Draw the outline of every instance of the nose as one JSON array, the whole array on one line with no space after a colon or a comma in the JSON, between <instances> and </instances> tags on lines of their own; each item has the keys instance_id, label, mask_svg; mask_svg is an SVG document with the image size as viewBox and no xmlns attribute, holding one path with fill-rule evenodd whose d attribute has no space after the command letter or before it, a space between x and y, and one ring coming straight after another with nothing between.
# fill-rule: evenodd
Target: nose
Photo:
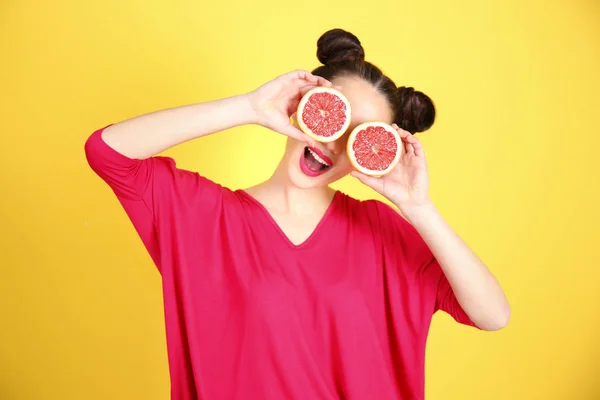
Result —
<instances>
[{"instance_id":1,"label":"nose","mask_svg":"<svg viewBox=\"0 0 600 400\"><path fill-rule=\"evenodd\" d=\"M344 141L346 134L339 139L332 142L327 143L326 147L328 151L335 155L339 155L343 152L345 143L346 143L346 139Z\"/></svg>"}]
</instances>

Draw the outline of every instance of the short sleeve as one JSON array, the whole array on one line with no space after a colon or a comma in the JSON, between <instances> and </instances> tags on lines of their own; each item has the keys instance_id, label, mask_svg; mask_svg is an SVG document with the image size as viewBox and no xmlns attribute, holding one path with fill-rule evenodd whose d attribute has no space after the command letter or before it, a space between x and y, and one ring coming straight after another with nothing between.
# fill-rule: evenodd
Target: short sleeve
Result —
<instances>
[{"instance_id":1,"label":"short sleeve","mask_svg":"<svg viewBox=\"0 0 600 400\"><path fill-rule=\"evenodd\" d=\"M418 292L430 309L432 314L440 310L446 312L457 322L466 325L476 327L460 305L441 267L428 246L414 227L396 211L389 206L381 202L377 202L380 226L385 237L384 244L393 250L398 268L405 269L401 275L410 276L409 281L414 285L419 285Z\"/></svg>"},{"instance_id":2,"label":"short sleeve","mask_svg":"<svg viewBox=\"0 0 600 400\"><path fill-rule=\"evenodd\" d=\"M437 285L435 305L434 313L439 310L446 312L457 322L469 326L476 327L459 303L450 284L436 259L432 257L429 268L432 269L431 274L427 274L431 282Z\"/></svg>"},{"instance_id":3,"label":"short sleeve","mask_svg":"<svg viewBox=\"0 0 600 400\"><path fill-rule=\"evenodd\" d=\"M215 198L218 194L220 186L194 172L178 169L174 160L167 157L152 157L144 159L132 159L114 150L103 140L102 135L105 127L92 133L85 143L85 153L89 166L113 191L129 217L154 262L160 270L160 254L159 231L162 227L169 229L181 221L172 221L178 210L180 215L186 213L181 210L190 199L200 196Z\"/></svg>"}]
</instances>

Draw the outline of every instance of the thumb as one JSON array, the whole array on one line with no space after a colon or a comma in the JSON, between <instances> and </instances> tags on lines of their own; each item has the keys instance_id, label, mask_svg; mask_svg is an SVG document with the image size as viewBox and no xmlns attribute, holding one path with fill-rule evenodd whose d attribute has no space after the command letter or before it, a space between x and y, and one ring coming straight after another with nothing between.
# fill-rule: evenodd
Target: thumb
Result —
<instances>
[{"instance_id":1,"label":"thumb","mask_svg":"<svg viewBox=\"0 0 600 400\"><path fill-rule=\"evenodd\" d=\"M315 141L299 129L292 125L293 124L289 124L279 131L284 135L292 138L306 143L311 146L315 147L316 145Z\"/></svg>"},{"instance_id":2,"label":"thumb","mask_svg":"<svg viewBox=\"0 0 600 400\"><path fill-rule=\"evenodd\" d=\"M350 175L356 178L361 182L366 185L378 192L381 192L382 186L382 182L380 178L372 177L357 171L353 171Z\"/></svg>"}]
</instances>

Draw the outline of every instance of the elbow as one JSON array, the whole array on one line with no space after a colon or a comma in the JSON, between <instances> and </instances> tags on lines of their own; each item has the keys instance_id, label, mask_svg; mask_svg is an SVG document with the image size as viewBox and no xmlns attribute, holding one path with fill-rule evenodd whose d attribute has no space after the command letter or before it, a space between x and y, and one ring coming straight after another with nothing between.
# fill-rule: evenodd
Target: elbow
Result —
<instances>
[{"instance_id":1,"label":"elbow","mask_svg":"<svg viewBox=\"0 0 600 400\"><path fill-rule=\"evenodd\" d=\"M510 307L507 303L506 306L488 316L485 320L476 325L481 329L487 331L498 331L506 327L510 321L511 313Z\"/></svg>"},{"instance_id":2,"label":"elbow","mask_svg":"<svg viewBox=\"0 0 600 400\"><path fill-rule=\"evenodd\" d=\"M96 131L87 137L84 143L84 153L86 160L92 169L96 170L95 169L100 160L101 156L99 146L98 136L100 133L100 131Z\"/></svg>"}]
</instances>

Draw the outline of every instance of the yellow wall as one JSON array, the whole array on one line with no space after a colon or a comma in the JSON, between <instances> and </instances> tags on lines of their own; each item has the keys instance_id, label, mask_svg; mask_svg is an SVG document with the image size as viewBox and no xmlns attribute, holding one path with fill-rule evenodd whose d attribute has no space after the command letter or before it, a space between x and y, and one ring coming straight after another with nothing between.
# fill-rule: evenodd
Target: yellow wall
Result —
<instances>
[{"instance_id":1,"label":"yellow wall","mask_svg":"<svg viewBox=\"0 0 600 400\"><path fill-rule=\"evenodd\" d=\"M78 0L0 2L0 188L0 305L0 399L167 399L169 387L159 276L112 192L88 169L82 148L86 138L95 128L148 111L245 92L284 71L316 67L316 40L323 31L338 26L354 31L363 42L369 59L380 65L401 84L413 85L431 95L440 109L437 125L422 137L429 157L433 196L449 221L488 263L504 285L514 309L510 327L498 333L483 333L456 325L447 316L436 316L430 337L426 367L428 399L600 399L600 311L599 190L600 3L593 1L508 1L487 5L476 0L444 1L391 0L371 2L352 0L304 3L261 0L242 7L240 0L202 1ZM183 168L195 169L232 188L247 187L268 176L281 154L283 138L258 127L244 127L196 141L169 151ZM364 199L374 194L350 178L336 186Z\"/></svg>"}]
</instances>

